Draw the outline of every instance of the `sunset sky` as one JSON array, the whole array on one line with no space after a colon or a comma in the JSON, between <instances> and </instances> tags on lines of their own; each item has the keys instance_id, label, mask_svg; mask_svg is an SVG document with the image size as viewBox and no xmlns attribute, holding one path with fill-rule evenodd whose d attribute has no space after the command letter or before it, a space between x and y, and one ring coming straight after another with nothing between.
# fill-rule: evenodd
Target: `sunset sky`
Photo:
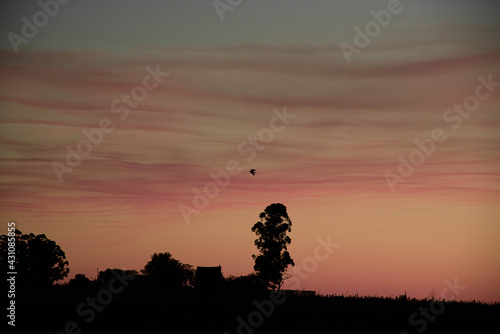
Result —
<instances>
[{"instance_id":1,"label":"sunset sky","mask_svg":"<svg viewBox=\"0 0 500 334\"><path fill-rule=\"evenodd\" d=\"M371 13L388 12L389 1L247 0L219 14L211 1L133 0L73 0L63 5L34 33L22 25L44 17L37 2L0 1L0 135L1 219L7 232L7 222L14 219L22 233L45 234L60 245L70 262L70 278L80 272L94 279L97 268L142 269L154 252L170 252L178 260L196 266L221 265L225 276L253 273L254 235L250 230L262 211L273 202L285 204L292 222L290 253L298 268L311 268L293 287L326 293L395 296L406 293L411 297L424 298L433 289L439 293L455 280L466 287L456 299L500 302L500 1L458 1L402 0L384 28ZM318 238L338 244L334 252L320 261L317 257ZM224 175L228 164L242 168L228 177L226 187L215 186L213 175ZM369 43L360 48L357 32L372 20ZM68 151L89 150L80 162L67 159ZM213 192L202 209L197 192ZM348 44L358 51L346 56L340 46ZM93 133L96 144L89 144L84 133ZM13 46L13 34L25 40ZM427 145L427 156L414 141ZM410 161L418 162L405 177ZM35 35L25 39L23 31ZM256 168L256 177L247 171Z\"/></svg>"}]
</instances>

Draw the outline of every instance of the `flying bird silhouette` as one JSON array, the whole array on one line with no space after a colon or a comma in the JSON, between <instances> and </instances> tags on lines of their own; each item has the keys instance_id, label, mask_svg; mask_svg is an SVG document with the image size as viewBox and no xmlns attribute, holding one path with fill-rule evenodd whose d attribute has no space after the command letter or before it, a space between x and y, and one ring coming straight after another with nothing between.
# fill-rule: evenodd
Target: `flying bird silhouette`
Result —
<instances>
[{"instance_id":1,"label":"flying bird silhouette","mask_svg":"<svg viewBox=\"0 0 500 334\"><path fill-rule=\"evenodd\" d=\"M251 169L249 172L253 175L255 176L256 172L256 170L255 169Z\"/></svg>"}]
</instances>

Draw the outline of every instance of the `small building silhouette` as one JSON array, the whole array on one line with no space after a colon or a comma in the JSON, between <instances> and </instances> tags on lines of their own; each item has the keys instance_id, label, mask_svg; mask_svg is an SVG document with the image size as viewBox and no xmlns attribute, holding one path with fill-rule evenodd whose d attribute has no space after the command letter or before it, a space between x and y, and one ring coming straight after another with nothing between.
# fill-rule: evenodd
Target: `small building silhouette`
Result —
<instances>
[{"instance_id":1,"label":"small building silhouette","mask_svg":"<svg viewBox=\"0 0 500 334\"><path fill-rule=\"evenodd\" d=\"M221 269L220 265L216 267L204 267L198 266L196 270L195 279L195 288L200 291L213 291L221 289L223 284L224 280Z\"/></svg>"}]
</instances>

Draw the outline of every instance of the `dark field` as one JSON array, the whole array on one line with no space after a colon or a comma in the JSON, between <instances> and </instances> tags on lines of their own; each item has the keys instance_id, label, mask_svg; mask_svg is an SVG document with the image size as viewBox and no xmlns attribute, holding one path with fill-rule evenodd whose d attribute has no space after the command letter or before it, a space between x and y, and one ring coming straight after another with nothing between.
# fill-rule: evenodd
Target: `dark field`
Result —
<instances>
[{"instance_id":1,"label":"dark field","mask_svg":"<svg viewBox=\"0 0 500 334\"><path fill-rule=\"evenodd\" d=\"M499 331L500 304L490 305L477 303L445 302L442 309L428 301L407 299L403 296L395 299L328 296L271 295L265 292L253 293L237 291L220 291L216 293L198 293L192 289L171 291L136 288L133 282L122 291L111 296L100 293L96 287L77 290L62 286L55 286L48 290L40 290L18 294L16 298L16 333L120 333L124 334L151 333L290 333L398 333L405 331L412 333L494 333ZM107 305L103 305L96 299L93 310L88 298L98 297ZM416 312L411 325L408 320Z\"/></svg>"}]
</instances>

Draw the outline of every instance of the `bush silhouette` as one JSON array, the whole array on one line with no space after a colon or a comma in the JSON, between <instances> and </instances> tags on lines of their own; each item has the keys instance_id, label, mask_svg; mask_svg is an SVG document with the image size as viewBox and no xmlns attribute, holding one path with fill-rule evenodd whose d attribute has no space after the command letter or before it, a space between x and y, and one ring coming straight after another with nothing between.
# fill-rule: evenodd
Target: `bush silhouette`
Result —
<instances>
[{"instance_id":1,"label":"bush silhouette","mask_svg":"<svg viewBox=\"0 0 500 334\"><path fill-rule=\"evenodd\" d=\"M177 289L187 285L191 284L194 275L194 271L191 265L182 263L173 257L170 253L166 252L167 253L154 253L151 257L151 259L140 272L149 278L150 282L156 287L171 289Z\"/></svg>"}]
</instances>

